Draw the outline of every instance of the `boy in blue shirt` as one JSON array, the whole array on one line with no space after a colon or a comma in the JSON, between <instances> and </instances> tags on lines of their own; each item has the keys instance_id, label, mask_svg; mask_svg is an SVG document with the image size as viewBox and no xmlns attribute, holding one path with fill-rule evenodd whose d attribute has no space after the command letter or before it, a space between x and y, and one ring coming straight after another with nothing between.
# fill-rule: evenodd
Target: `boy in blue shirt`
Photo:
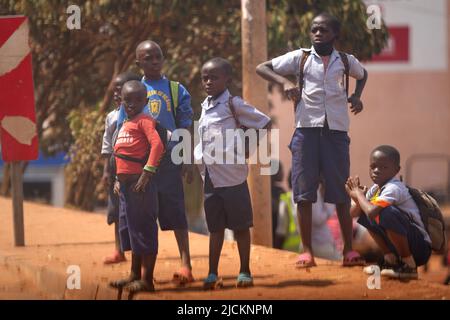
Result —
<instances>
[{"instance_id":1,"label":"boy in blue shirt","mask_svg":"<svg viewBox=\"0 0 450 320\"><path fill-rule=\"evenodd\" d=\"M182 165L175 165L171 159L171 151L177 142L169 141L169 136L179 128L188 129L192 124L193 111L190 102L190 95L183 85L178 84L178 96L173 98L170 81L162 73L164 58L163 53L160 47L156 42L148 40L140 43L136 49L136 64L145 72L141 82L147 87L148 106L143 110L152 116L165 131L160 138L167 143L165 154L161 161L158 171L154 178L158 192L158 219L161 230L173 230L175 235L181 258L181 267L174 275L173 280L178 284L182 285L194 281L192 274L189 247L188 228L184 202L184 195L182 179ZM122 107L120 111L118 123L122 123L126 115ZM178 100L178 106L175 105L174 100Z\"/></svg>"}]
</instances>

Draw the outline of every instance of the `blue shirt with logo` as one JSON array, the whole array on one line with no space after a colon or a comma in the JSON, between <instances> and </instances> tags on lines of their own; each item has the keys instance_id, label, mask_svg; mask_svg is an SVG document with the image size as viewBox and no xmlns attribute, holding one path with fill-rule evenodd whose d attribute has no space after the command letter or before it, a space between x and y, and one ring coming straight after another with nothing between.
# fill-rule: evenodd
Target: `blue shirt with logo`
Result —
<instances>
[{"instance_id":1,"label":"blue shirt with logo","mask_svg":"<svg viewBox=\"0 0 450 320\"><path fill-rule=\"evenodd\" d=\"M151 116L164 128L172 132L178 128L189 128L192 124L193 111L191 105L191 98L189 93L183 85L179 84L178 97L178 106L174 114L173 103L171 103L170 83L166 77L156 80L148 80L144 78L141 80L147 89L148 104L143 111ZM126 118L125 109L121 106L118 117L118 129Z\"/></svg>"}]
</instances>

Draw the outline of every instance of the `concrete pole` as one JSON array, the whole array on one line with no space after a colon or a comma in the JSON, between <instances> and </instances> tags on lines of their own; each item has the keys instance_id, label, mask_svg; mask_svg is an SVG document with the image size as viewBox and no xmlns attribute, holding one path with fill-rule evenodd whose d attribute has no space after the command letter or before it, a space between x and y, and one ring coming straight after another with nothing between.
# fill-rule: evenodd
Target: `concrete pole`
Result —
<instances>
[{"instance_id":1,"label":"concrete pole","mask_svg":"<svg viewBox=\"0 0 450 320\"><path fill-rule=\"evenodd\" d=\"M258 64L267 60L267 41L266 18L266 1L262 0L241 0L241 12L242 16L241 20L242 34L243 94L243 98L263 112L268 114L269 110L267 100L267 82L258 76L255 71ZM252 201L254 226L252 233L252 243L272 247L271 195L270 176L264 176L260 175L260 164L250 165L250 170L248 182Z\"/></svg>"}]
</instances>

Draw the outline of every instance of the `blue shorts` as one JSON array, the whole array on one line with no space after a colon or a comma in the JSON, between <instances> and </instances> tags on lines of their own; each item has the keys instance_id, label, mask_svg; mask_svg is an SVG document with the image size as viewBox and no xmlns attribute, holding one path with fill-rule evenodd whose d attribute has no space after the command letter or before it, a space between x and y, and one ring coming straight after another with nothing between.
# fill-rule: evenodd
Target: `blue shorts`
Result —
<instances>
[{"instance_id":1,"label":"blue shorts","mask_svg":"<svg viewBox=\"0 0 450 320\"><path fill-rule=\"evenodd\" d=\"M185 210L183 183L182 176L182 165L175 165L171 160L171 153L167 151L162 159L157 172L153 178L156 184L157 195L159 204L158 219L161 230L175 230L179 229L183 230L187 230L188 226Z\"/></svg>"},{"instance_id":2,"label":"blue shorts","mask_svg":"<svg viewBox=\"0 0 450 320\"><path fill-rule=\"evenodd\" d=\"M390 251L398 256L399 256L394 246L387 236L386 230L390 230L407 238L410 250L418 267L419 266L426 264L431 254L431 247L429 243L425 241L424 236L413 222L409 219L407 215L394 206L389 206L382 210L379 215L379 225L375 221L371 221L365 214L361 214L357 221L360 224L370 231L375 233L382 237Z\"/></svg>"},{"instance_id":3,"label":"blue shorts","mask_svg":"<svg viewBox=\"0 0 450 320\"><path fill-rule=\"evenodd\" d=\"M292 153L292 184L294 200L297 203L303 201L316 202L319 183L321 178L325 186L325 194L324 198L325 202L334 204L349 203L350 199L345 190L345 184L349 176L350 164L349 149L350 139L346 131L331 130L327 128L296 128L289 147Z\"/></svg>"},{"instance_id":4,"label":"blue shorts","mask_svg":"<svg viewBox=\"0 0 450 320\"><path fill-rule=\"evenodd\" d=\"M244 230L253 226L253 218L251 202L247 182L235 186L214 188L211 182L207 169L206 170L205 174L204 195L204 207L206 220L209 232L217 232L227 228L231 230Z\"/></svg>"},{"instance_id":5,"label":"blue shorts","mask_svg":"<svg viewBox=\"0 0 450 320\"><path fill-rule=\"evenodd\" d=\"M122 253L130 250L135 254L142 255L157 254L158 250L158 237L157 214L158 206L155 182L151 180L147 185L145 192L134 192L132 189L138 180L131 180L125 183L121 183L121 187L119 197L120 204L119 215L119 234Z\"/></svg>"}]
</instances>

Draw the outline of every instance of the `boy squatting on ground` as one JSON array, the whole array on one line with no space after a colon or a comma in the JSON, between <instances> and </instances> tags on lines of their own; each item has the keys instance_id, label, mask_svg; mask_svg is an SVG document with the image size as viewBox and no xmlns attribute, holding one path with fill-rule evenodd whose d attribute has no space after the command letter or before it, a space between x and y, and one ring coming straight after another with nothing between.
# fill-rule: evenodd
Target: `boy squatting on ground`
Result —
<instances>
[{"instance_id":1,"label":"boy squatting on ground","mask_svg":"<svg viewBox=\"0 0 450 320\"><path fill-rule=\"evenodd\" d=\"M190 102L190 94L180 83L178 87L178 106L175 110L174 99L171 93L169 80L161 74L164 61L164 57L160 46L155 42L147 40L140 43L136 49L136 63L144 72L142 83L147 87L148 106L143 111L157 121L162 128L172 133L178 128L189 128L192 124L193 113ZM188 225L185 210L183 185L182 180L182 165L177 165L172 162L171 151L177 142L169 141L166 146L166 150L158 170L154 177L156 185L158 198L158 217L159 225L162 230L173 230L181 257L181 267L174 275L173 279L177 284L182 285L193 281L191 262L189 248ZM124 110L120 110L118 124L122 122ZM170 138L163 135L162 139L167 142Z\"/></svg>"},{"instance_id":2,"label":"boy squatting on ground","mask_svg":"<svg viewBox=\"0 0 450 320\"><path fill-rule=\"evenodd\" d=\"M128 278L110 282L111 286L120 290L124 287L131 294L142 291L154 291L153 275L158 249L158 236L157 215L158 203L156 186L154 175L164 152L164 146L155 128L157 122L142 111L148 101L146 87L139 81L129 81L122 86L122 101L128 118L121 127L114 149L117 167L117 180L114 187L116 193L119 193L120 208L119 217L119 232L122 252L132 250L131 274ZM131 158L138 159L147 158L146 165L130 160Z\"/></svg>"},{"instance_id":3,"label":"boy squatting on ground","mask_svg":"<svg viewBox=\"0 0 450 320\"><path fill-rule=\"evenodd\" d=\"M112 157L114 144L118 134L117 125L117 119L121 102L121 91L124 83L131 80L140 80L139 76L133 73L127 72L118 75L114 80L113 98L115 103L115 108L107 116L105 120L105 129L103 137L101 153L104 159L104 167L102 179L103 184L108 193L107 220L108 225L114 224L115 240L115 250L113 254L104 259L104 264L112 264L126 261L125 255L120 248L120 240L118 230L119 208L119 201L118 197L114 192L114 184L116 173L115 159Z\"/></svg>"},{"instance_id":4,"label":"boy squatting on ground","mask_svg":"<svg viewBox=\"0 0 450 320\"><path fill-rule=\"evenodd\" d=\"M393 278L408 279L418 279L417 266L426 264L431 254L431 240L423 224L418 207L411 196L408 189L396 176L400 169L400 153L392 146L382 145L373 150L370 157L370 177L375 184L367 191L366 187L361 187L358 177L354 178L350 177L346 184L346 190L354 202L351 209L352 217L358 217L358 223L366 228L384 254L384 263L381 267L381 275Z\"/></svg>"},{"instance_id":5,"label":"boy squatting on ground","mask_svg":"<svg viewBox=\"0 0 450 320\"><path fill-rule=\"evenodd\" d=\"M364 261L358 253L352 250L352 221L349 213L350 200L345 191L345 183L350 173L349 148L350 140L347 134L349 127L349 119L346 100L351 103L350 109L355 115L362 111L363 105L360 99L367 77L367 72L353 55L344 54L348 63L349 76L357 79L355 93L348 99L344 83L345 64L339 52L334 49L334 44L339 34L340 28L339 21L329 14L323 13L314 18L311 26L310 37L312 44L311 49L299 49L260 64L257 68L257 73L265 79L281 85L288 98L294 101L295 107L296 129L289 146L292 153L292 180L294 200L298 205L298 216L301 232L304 253L300 254L296 263L297 267L315 267L314 255L311 243L312 215L312 203L316 202L319 177L323 177L325 185L325 202L336 204L337 213L341 228L344 243L343 254L343 266L363 265ZM304 54L309 55L304 65L303 77L299 83L304 83L301 90L285 76L301 75L300 65Z\"/></svg>"},{"instance_id":6,"label":"boy squatting on ground","mask_svg":"<svg viewBox=\"0 0 450 320\"><path fill-rule=\"evenodd\" d=\"M270 118L238 97L233 97L232 101L235 112L234 116L229 103L232 96L228 90L232 77L232 68L230 63L222 58L213 58L203 65L201 72L203 86L208 96L202 103L202 111L199 123L199 129L200 141L194 152L196 160L203 160L201 167L201 173L204 180L204 208L208 229L210 233L209 256L209 270L208 275L204 282L204 289L214 289L222 285L222 281L218 276L218 266L224 239L224 228L232 229L237 242L240 259L240 272L238 276L236 286L241 287L253 286L253 280L250 270L250 229L253 225L253 216L250 196L247 183L248 168L246 164L220 164L213 161L212 149L216 149L215 140L218 136L226 137L226 129L237 129L236 115L240 124L249 128L259 129L268 127L270 123ZM214 150L225 158L225 153L230 152L235 155L234 141L225 141L226 147L220 151Z\"/></svg>"}]
</instances>

